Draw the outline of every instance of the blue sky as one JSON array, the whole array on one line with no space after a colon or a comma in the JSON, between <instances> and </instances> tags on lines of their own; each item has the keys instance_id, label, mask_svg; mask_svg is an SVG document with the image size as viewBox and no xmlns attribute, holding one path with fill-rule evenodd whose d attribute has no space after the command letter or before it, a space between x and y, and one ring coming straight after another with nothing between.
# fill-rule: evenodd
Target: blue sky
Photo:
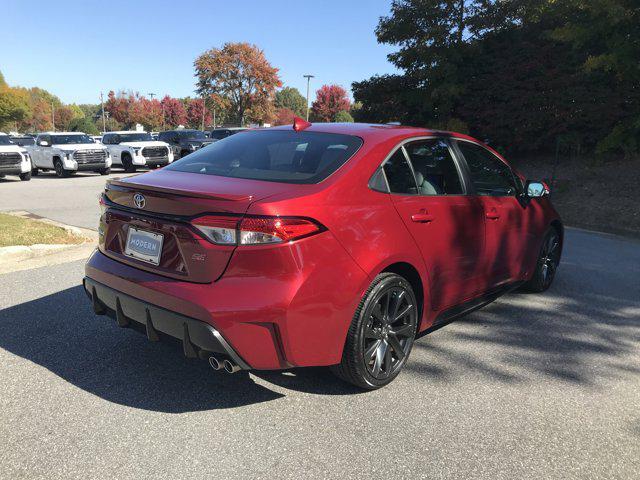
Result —
<instances>
[{"instance_id":1,"label":"blue sky","mask_svg":"<svg viewBox=\"0 0 640 480\"><path fill-rule=\"evenodd\" d=\"M284 85L296 87L305 95L306 82L301 76L309 72L317 77L312 81L312 93L323 84L336 83L350 90L351 82L394 71L385 56L395 48L377 43L374 32L380 16L388 14L391 0L293 1L263 0L227 1L92 1L48 1L0 0L3 19L0 31L0 69L10 85L39 86L57 95L66 103L98 103L100 91L130 89L145 94L153 92L160 96L167 94L179 97L193 95L194 83L193 60L206 49L222 46L226 42L248 41L261 47L272 65L278 67Z\"/></svg>"}]
</instances>

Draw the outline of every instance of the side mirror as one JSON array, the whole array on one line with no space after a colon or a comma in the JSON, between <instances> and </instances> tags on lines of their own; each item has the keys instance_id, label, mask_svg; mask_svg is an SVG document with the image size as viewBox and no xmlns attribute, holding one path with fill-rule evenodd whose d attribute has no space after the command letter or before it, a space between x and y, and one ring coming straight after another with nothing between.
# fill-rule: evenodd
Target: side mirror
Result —
<instances>
[{"instance_id":1,"label":"side mirror","mask_svg":"<svg viewBox=\"0 0 640 480\"><path fill-rule=\"evenodd\" d=\"M548 186L544 182L534 181L527 181L526 188L526 193L528 197L533 198L541 197L550 193Z\"/></svg>"},{"instance_id":2,"label":"side mirror","mask_svg":"<svg viewBox=\"0 0 640 480\"><path fill-rule=\"evenodd\" d=\"M38 142L38 145L44 147L48 147L50 146L49 142L42 140Z\"/></svg>"}]
</instances>

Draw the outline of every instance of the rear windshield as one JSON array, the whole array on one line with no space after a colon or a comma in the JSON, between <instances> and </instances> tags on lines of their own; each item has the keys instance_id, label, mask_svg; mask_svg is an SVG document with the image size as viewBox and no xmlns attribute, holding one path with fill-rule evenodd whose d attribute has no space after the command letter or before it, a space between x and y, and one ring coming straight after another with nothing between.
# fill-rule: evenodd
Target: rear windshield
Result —
<instances>
[{"instance_id":1,"label":"rear windshield","mask_svg":"<svg viewBox=\"0 0 640 480\"><path fill-rule=\"evenodd\" d=\"M300 132L277 130L263 130L259 131L249 131L242 134L229 136L191 154L164 168L172 170L230 177L289 183L301 183L308 184L320 182L344 164L362 145L362 140L358 137L347 135L316 132Z\"/></svg>"}]
</instances>

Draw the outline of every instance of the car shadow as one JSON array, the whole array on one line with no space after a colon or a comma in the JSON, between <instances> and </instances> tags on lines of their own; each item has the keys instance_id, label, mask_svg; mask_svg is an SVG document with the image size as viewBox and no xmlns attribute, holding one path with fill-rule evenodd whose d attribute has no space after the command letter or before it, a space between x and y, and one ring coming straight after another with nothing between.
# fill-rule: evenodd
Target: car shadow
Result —
<instances>
[{"instance_id":1,"label":"car shadow","mask_svg":"<svg viewBox=\"0 0 640 480\"><path fill-rule=\"evenodd\" d=\"M428 389L444 383L454 385L471 375L503 383L527 382L534 386L546 381L558 381L585 386L598 386L605 379L639 376L640 368L629 361L640 346L640 270L627 258L635 258L637 244L618 244L615 250L600 247L598 256L590 255L592 247L582 252L578 243L568 250L555 283L544 295L513 293L478 311L417 340L406 370L408 376L418 376ZM275 371L240 372L233 375L212 371L205 361L184 358L180 346L172 343L153 343L131 329L120 329L107 317L95 316L80 285L24 303L0 310L0 348L40 365L79 388L112 402L136 408L169 413L177 413L239 407L283 398L290 390L319 395L351 395L362 391L336 379L326 367ZM569 236L578 238L582 235L574 232Z\"/></svg>"},{"instance_id":2,"label":"car shadow","mask_svg":"<svg viewBox=\"0 0 640 480\"><path fill-rule=\"evenodd\" d=\"M253 380L257 377L275 385L306 392L338 395L356 393L356 388L337 381L326 368L296 369L284 372L257 372L255 377L245 372L233 374L213 371L205 361L185 358L180 344L172 342L149 343L146 337L132 330L119 328L109 317L95 316L80 285L57 293L1 310L0 315L0 348L40 365L79 388L112 402L137 408L169 413L176 413L237 407L274 400L285 396Z\"/></svg>"},{"instance_id":3,"label":"car shadow","mask_svg":"<svg viewBox=\"0 0 640 480\"><path fill-rule=\"evenodd\" d=\"M516 291L481 309L433 332L417 341L407 371L436 381L454 382L463 375L477 375L504 383L551 381L596 388L606 384L611 380L632 379L640 377L640 367L634 362L640 349L640 267L629 259L638 258L638 243L631 241L623 241L576 231L568 231L569 242L556 281L548 291L542 294L530 294ZM594 245L586 248L582 240L587 234Z\"/></svg>"}]
</instances>

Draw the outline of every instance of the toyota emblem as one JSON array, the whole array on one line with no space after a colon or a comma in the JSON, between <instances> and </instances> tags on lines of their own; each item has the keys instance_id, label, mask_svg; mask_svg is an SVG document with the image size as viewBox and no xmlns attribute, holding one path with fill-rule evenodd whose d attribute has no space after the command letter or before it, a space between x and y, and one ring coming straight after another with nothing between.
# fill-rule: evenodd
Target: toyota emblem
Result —
<instances>
[{"instance_id":1,"label":"toyota emblem","mask_svg":"<svg viewBox=\"0 0 640 480\"><path fill-rule=\"evenodd\" d=\"M136 193L133 198L135 206L139 209L143 209L144 208L146 204L146 200L144 196L140 193Z\"/></svg>"}]
</instances>

